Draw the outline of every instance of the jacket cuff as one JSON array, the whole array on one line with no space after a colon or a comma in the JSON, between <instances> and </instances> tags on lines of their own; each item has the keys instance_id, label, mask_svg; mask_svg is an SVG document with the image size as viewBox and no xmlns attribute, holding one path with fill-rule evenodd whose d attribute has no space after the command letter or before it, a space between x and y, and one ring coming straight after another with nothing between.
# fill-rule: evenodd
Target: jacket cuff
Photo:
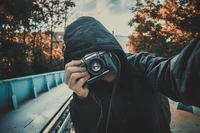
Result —
<instances>
[{"instance_id":1,"label":"jacket cuff","mask_svg":"<svg viewBox=\"0 0 200 133\"><path fill-rule=\"evenodd\" d=\"M88 103L92 101L93 101L91 96L90 92L89 92L87 97L83 98L80 97L79 98L77 94L73 92L73 99L77 102L81 104Z\"/></svg>"}]
</instances>

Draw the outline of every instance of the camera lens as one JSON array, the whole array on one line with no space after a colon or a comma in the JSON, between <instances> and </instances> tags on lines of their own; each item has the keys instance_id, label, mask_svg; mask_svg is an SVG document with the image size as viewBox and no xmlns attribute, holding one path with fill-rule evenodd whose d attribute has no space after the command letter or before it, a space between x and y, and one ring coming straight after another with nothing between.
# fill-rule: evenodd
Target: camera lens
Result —
<instances>
[{"instance_id":1,"label":"camera lens","mask_svg":"<svg viewBox=\"0 0 200 133\"><path fill-rule=\"evenodd\" d=\"M100 74L104 71L105 65L104 61L100 58L95 58L91 60L90 61L88 64L88 70L91 74L95 75L99 75Z\"/></svg>"}]
</instances>

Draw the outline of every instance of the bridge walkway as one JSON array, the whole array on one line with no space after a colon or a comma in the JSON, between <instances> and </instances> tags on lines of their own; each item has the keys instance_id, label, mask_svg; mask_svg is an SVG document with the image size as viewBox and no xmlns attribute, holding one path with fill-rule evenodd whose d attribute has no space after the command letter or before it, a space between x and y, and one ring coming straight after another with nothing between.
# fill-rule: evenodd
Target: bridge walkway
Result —
<instances>
[{"instance_id":1,"label":"bridge walkway","mask_svg":"<svg viewBox=\"0 0 200 133\"><path fill-rule=\"evenodd\" d=\"M51 88L50 91L41 94L36 98L27 101L19 105L19 108L14 110L9 111L1 116L0 117L0 133L39 133L42 129L56 113L59 109L69 97L72 93L73 92L69 90L71 89L67 89L67 85L63 83L64 84L61 84L56 87Z\"/></svg>"},{"instance_id":2,"label":"bridge walkway","mask_svg":"<svg viewBox=\"0 0 200 133\"><path fill-rule=\"evenodd\" d=\"M19 105L19 109L11 110L0 116L0 133L39 133L42 129L51 119L56 113L59 109L69 97L72 93L71 89L67 89L67 85L63 83L56 87L52 88L48 91L39 95L38 96L38 97L27 101ZM177 110L174 105L174 102L170 101L171 113L172 113L170 126L173 133L200 133L200 116L197 115L192 113L180 110Z\"/></svg>"}]
</instances>

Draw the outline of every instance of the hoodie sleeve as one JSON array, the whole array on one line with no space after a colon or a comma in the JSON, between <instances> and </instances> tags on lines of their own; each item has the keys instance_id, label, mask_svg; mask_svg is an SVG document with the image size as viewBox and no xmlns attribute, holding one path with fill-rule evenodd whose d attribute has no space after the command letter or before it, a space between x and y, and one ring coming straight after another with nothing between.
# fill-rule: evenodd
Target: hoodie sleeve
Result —
<instances>
[{"instance_id":1,"label":"hoodie sleeve","mask_svg":"<svg viewBox=\"0 0 200 133\"><path fill-rule=\"evenodd\" d=\"M71 102L70 103L70 111L71 119L73 123L74 128L76 133L91 133L95 131L100 115L100 107L92 97L90 92L87 98L78 98L78 97L74 92L73 94L73 98Z\"/></svg>"},{"instance_id":2,"label":"hoodie sleeve","mask_svg":"<svg viewBox=\"0 0 200 133\"><path fill-rule=\"evenodd\" d=\"M152 90L161 92L163 94L175 101L180 102L187 105L192 105L200 107L200 36L189 43L179 54L173 57L166 59L167 58L153 57L151 56L147 53L139 54L132 56L130 60L132 68L136 72L137 76L144 77Z\"/></svg>"}]
</instances>

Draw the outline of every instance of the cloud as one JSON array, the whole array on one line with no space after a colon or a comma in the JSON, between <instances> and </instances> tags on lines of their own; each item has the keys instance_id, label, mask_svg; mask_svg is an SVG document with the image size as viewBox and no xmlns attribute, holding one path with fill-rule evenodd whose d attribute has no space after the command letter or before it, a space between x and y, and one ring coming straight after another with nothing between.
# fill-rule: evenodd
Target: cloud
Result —
<instances>
[{"instance_id":1,"label":"cloud","mask_svg":"<svg viewBox=\"0 0 200 133\"><path fill-rule=\"evenodd\" d=\"M75 12L70 16L69 15L68 24L69 24L79 17L82 16L91 16L95 18L101 22L110 32L114 31L116 36L116 34L121 35L129 35L133 32L132 31L133 28L128 26L128 23L132 17L131 10L130 12L130 7L133 7L135 4L135 0L83 0L74 0L74 1L76 5L74 8L72 8L71 12Z\"/></svg>"},{"instance_id":2,"label":"cloud","mask_svg":"<svg viewBox=\"0 0 200 133\"><path fill-rule=\"evenodd\" d=\"M129 14L125 13L121 13L120 15L114 14L108 13L110 12L105 11L104 13L97 15L93 16L102 23L110 32L114 31L115 35L130 35L132 32L132 28L129 27L128 24L129 19L130 21L131 16Z\"/></svg>"},{"instance_id":3,"label":"cloud","mask_svg":"<svg viewBox=\"0 0 200 133\"><path fill-rule=\"evenodd\" d=\"M135 5L136 1L134 0L120 0L110 3L112 4L112 8L111 6L110 11L114 13L114 14L121 13L128 13L126 12L130 10L129 9ZM115 0L111 0L113 1Z\"/></svg>"},{"instance_id":4,"label":"cloud","mask_svg":"<svg viewBox=\"0 0 200 133\"><path fill-rule=\"evenodd\" d=\"M82 7L82 11L85 12L93 11L96 10L96 2L94 1L89 1L88 3L83 5Z\"/></svg>"}]
</instances>

